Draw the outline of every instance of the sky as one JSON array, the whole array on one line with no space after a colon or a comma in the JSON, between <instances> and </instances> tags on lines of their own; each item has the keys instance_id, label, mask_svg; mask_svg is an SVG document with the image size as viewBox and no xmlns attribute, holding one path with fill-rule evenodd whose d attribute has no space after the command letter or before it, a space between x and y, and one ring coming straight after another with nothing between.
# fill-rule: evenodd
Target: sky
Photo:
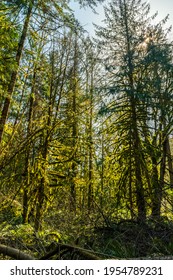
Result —
<instances>
[{"instance_id":1,"label":"sky","mask_svg":"<svg viewBox=\"0 0 173 280\"><path fill-rule=\"evenodd\" d=\"M79 21L83 27L83 28L87 30L91 36L94 36L94 28L92 23L97 23L95 24L101 25L101 23L104 18L103 5L105 4L99 5L96 9L96 10L98 14L94 14L90 8L85 8L79 9L79 4L75 3L77 2L71 1L70 7L73 9L76 17ZM173 0L149 0L146 2L149 2L151 7L151 14L153 14L157 11L158 11L158 15L157 17L158 21L162 19L168 14L169 14L169 18L168 25L173 25ZM110 2L109 0L105 0L105 3Z\"/></svg>"}]
</instances>

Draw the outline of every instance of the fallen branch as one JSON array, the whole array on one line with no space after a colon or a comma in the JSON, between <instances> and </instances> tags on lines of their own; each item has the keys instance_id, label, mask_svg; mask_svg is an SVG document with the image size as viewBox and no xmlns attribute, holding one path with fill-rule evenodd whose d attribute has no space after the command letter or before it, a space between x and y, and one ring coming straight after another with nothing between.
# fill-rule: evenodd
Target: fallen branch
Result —
<instances>
[{"instance_id":1,"label":"fallen branch","mask_svg":"<svg viewBox=\"0 0 173 280\"><path fill-rule=\"evenodd\" d=\"M25 253L18 249L16 249L12 247L0 244L0 254L3 254L4 256L8 256L16 260L33 260L36 259L31 256Z\"/></svg>"}]
</instances>

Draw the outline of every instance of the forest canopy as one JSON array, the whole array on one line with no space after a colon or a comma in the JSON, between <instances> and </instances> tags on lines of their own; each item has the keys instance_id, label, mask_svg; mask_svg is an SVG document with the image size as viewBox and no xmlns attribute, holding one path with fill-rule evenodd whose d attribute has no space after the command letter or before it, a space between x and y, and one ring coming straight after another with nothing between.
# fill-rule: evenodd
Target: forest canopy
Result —
<instances>
[{"instance_id":1,"label":"forest canopy","mask_svg":"<svg viewBox=\"0 0 173 280\"><path fill-rule=\"evenodd\" d=\"M105 18L102 26L95 25L95 38L91 39L75 17L69 6L70 1L52 0L14 0L0 2L0 219L1 223L0 246L0 253L4 254L6 245L26 252L37 258L57 258L58 248L52 254L44 255L61 243L62 254L58 258L78 258L78 254L85 259L101 257L122 258L143 257L159 255L173 255L173 116L173 43L171 39L171 27L167 27L168 16L157 22L157 13L151 16L149 3L141 0L113 0L106 4L101 0L78 0L81 7L90 7L97 11L97 4L103 3ZM16 251L12 250L9 256L15 258ZM21 258L31 258L22 253Z\"/></svg>"}]
</instances>

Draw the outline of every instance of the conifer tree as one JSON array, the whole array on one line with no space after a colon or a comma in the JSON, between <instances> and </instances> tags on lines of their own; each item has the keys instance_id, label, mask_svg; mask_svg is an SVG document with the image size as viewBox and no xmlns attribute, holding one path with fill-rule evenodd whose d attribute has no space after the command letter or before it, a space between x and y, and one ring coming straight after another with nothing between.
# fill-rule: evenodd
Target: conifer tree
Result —
<instances>
[{"instance_id":1,"label":"conifer tree","mask_svg":"<svg viewBox=\"0 0 173 280\"><path fill-rule=\"evenodd\" d=\"M119 167L122 173L118 184L117 197L128 199L126 204L132 215L135 211L139 221L145 221L147 213L147 199L151 183L147 165L146 149L147 150L145 139L150 128L151 120L150 109L153 105L152 98L150 93L156 94L156 89L152 90L153 85L156 77L150 80L150 87L146 82L151 76L150 71L155 71L154 65L157 58L163 70L164 65L155 52L152 57L150 53L154 51L151 43L152 37L156 36L159 44L163 43L161 39L158 35L161 26L157 25L153 30L149 20L154 19L156 13L152 18L149 16L150 6L148 3L140 1L113 0L105 8L105 27L96 26L96 34L101 38L97 40L100 47L102 58L102 63L106 71L105 75L107 82L105 80L104 90L107 95L107 107L101 109L109 114L112 123L110 130L114 133L116 139L115 142L117 149L114 160L119 162ZM157 190L154 196L159 197L159 190ZM162 107L163 102L160 99L159 103ZM160 170L165 170L165 162L164 165ZM168 58L166 51L164 51L164 55ZM158 78L163 80L161 76ZM158 198L159 202L162 199ZM159 208L158 204L158 200L156 203Z\"/></svg>"}]
</instances>

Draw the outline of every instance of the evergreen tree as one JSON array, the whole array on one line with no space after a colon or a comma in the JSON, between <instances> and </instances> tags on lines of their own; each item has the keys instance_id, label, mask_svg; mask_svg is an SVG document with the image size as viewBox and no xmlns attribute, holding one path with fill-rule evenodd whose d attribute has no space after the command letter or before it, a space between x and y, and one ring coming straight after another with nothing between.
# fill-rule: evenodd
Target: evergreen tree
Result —
<instances>
[{"instance_id":1,"label":"evergreen tree","mask_svg":"<svg viewBox=\"0 0 173 280\"><path fill-rule=\"evenodd\" d=\"M122 173L117 187L119 189L117 196L122 200L127 199L127 206L130 211L132 217L137 208L137 219L143 222L146 218L147 210L147 199L150 186L150 181L147 167L146 146L145 139L151 123L151 118L149 110L153 104L149 96L154 80L150 81L150 87L146 82L150 76L148 69L154 71L154 64L158 54L150 55L152 47L151 42L151 35L157 37L157 44L162 44L161 37L158 36L158 31L162 28L159 24L151 31L152 27L150 24L151 17L149 17L150 5L144 2L140 1L113 0L105 9L105 27L97 27L96 34L101 38L98 41L103 59L102 60L103 66L107 71L106 76L107 82L105 82L106 86L107 102L106 111L110 116L112 123L108 131L114 132L115 144L117 147L117 151L114 155L114 161L119 161L119 167ZM164 55L170 60L165 50ZM160 62L163 70L164 63ZM170 46L165 42L168 48Z\"/></svg>"}]
</instances>

